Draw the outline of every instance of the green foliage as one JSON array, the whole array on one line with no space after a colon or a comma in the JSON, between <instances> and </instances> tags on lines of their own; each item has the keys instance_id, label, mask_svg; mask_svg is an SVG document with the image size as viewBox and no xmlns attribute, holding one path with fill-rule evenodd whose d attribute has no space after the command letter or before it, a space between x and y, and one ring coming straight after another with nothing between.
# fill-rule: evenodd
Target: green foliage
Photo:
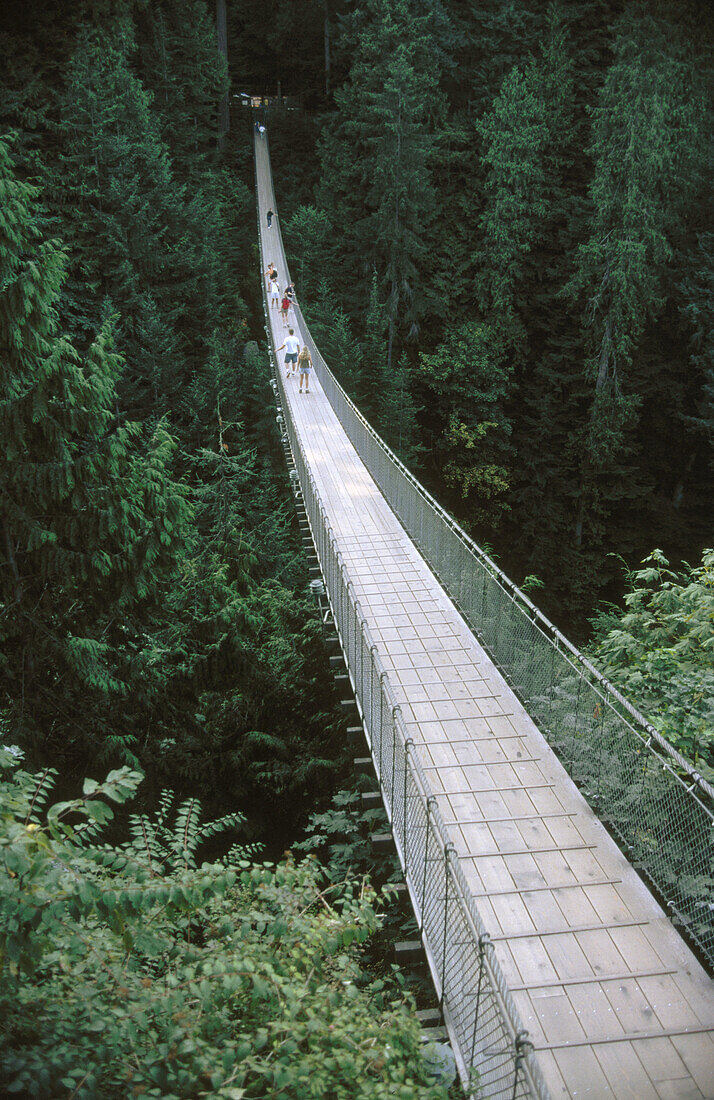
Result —
<instances>
[{"instance_id":1,"label":"green foliage","mask_svg":"<svg viewBox=\"0 0 714 1100\"><path fill-rule=\"evenodd\" d=\"M161 122L161 138L171 150L173 167L179 178L197 178L205 161L215 152L217 141L217 125L218 105L229 84L224 58L216 48L216 31L207 8L196 0L159 0L153 3L139 6L136 16L139 65L145 83L153 94L154 109Z\"/></svg>"},{"instance_id":2,"label":"green foliage","mask_svg":"<svg viewBox=\"0 0 714 1100\"><path fill-rule=\"evenodd\" d=\"M14 167L2 150L2 246L3 344L15 349L2 366L3 465L2 474L2 676L10 734L41 759L73 770L126 761L147 771L149 804L160 786L179 784L208 799L216 814L241 801L268 827L274 851L285 846L310 801L327 793L338 755L332 686L326 671L314 671L320 652L320 626L303 592L307 577L276 472L282 462L272 418L267 355L248 338L247 316L235 277L251 279L245 258L254 247L253 203L249 188L215 153L216 105L224 89L223 63L216 52L211 18L200 0L181 0L181 4L115 5L78 6L61 50L65 62L43 73L44 101L61 106L58 116L43 117L42 162L18 139ZM42 98L35 85L3 99L3 119L28 125L28 102ZM11 45L10 87L27 71L23 51L30 48L21 23ZM44 210L24 178L31 160L43 183ZM48 226L68 243L67 251L46 238Z\"/></svg>"},{"instance_id":3,"label":"green foliage","mask_svg":"<svg viewBox=\"0 0 714 1100\"><path fill-rule=\"evenodd\" d=\"M480 538L497 533L508 549L508 571L542 575L551 612L577 619L601 590L619 584L608 553L614 544L630 561L640 557L657 529L673 554L703 544L706 495L711 493L710 371L706 337L710 203L705 187L712 78L709 16L703 23L699 5L589 3L570 0L545 8L527 0L489 0L478 6L428 4L429 34L413 24L408 62L426 94L417 111L423 197L408 210L419 221L411 251L401 254L396 223L372 210L370 186L375 179L389 192L382 156L393 121L381 89L401 77L401 54L378 5L359 4L340 25L341 51L352 67L324 129L316 208L333 228L322 243L326 268L337 272L358 345L365 347L374 269L380 305L386 307L386 350L365 357L353 393L374 423L387 433L391 422L369 404L378 386L372 363L399 363L399 345L413 349L393 310L381 239L388 237L418 325L422 370L406 374L419 439L428 440L425 478L432 489L446 493L460 521ZM484 416L480 370L450 391L425 364L458 349L454 334L467 324L482 325L484 360L503 375ZM361 66L387 40L385 77L376 61L364 79ZM407 6L393 14L402 31L412 26L413 13ZM375 128L372 110L382 103L382 129Z\"/></svg>"},{"instance_id":4,"label":"green foliage","mask_svg":"<svg viewBox=\"0 0 714 1100\"><path fill-rule=\"evenodd\" d=\"M0 361L2 448L0 455L0 508L5 566L0 583L3 650L2 673L17 731L34 739L43 727L51 732L60 683L66 707L75 712L72 726L87 722L83 736L95 731L101 710L127 689L116 659L119 631L109 629L108 620L128 615L132 606L154 599L164 576L173 572L191 512L183 490L166 473L175 445L160 424L151 439L143 442L138 425L117 420L115 382L123 363L112 349L111 325L106 324L83 358L57 330L56 307L64 275L65 257L55 242L41 240L35 221L35 190L14 176L7 147L0 144L0 303L3 355Z\"/></svg>"},{"instance_id":5,"label":"green foliage","mask_svg":"<svg viewBox=\"0 0 714 1100\"><path fill-rule=\"evenodd\" d=\"M373 869L374 855L370 841L370 833L384 831L387 826L386 817L383 807L364 811L361 807L361 793L357 790L340 790L333 796L331 806L325 811L312 814L305 830L305 839L293 845L294 850L319 855L331 880L338 882L353 874L364 874ZM399 863L395 854L387 860L386 871L398 879L400 875Z\"/></svg>"},{"instance_id":6,"label":"green foliage","mask_svg":"<svg viewBox=\"0 0 714 1100\"><path fill-rule=\"evenodd\" d=\"M438 451L445 483L458 491L462 501L469 500L469 513L472 523L494 522L507 507L506 494L509 487L509 473L505 464L509 457L511 425L503 414L503 402L508 391L509 373L503 364L503 351L493 330L484 323L467 322L447 332L445 340L433 354L422 353L420 357L424 381L438 401L437 407L443 426Z\"/></svg>"},{"instance_id":7,"label":"green foliage","mask_svg":"<svg viewBox=\"0 0 714 1100\"><path fill-rule=\"evenodd\" d=\"M603 612L595 621L595 639L592 652L602 670L645 715L666 739L701 770L714 778L714 550L705 550L700 566L687 566L680 574L669 568L669 562L660 550L654 550L642 563L643 567L629 574L624 612Z\"/></svg>"},{"instance_id":8,"label":"green foliage","mask_svg":"<svg viewBox=\"0 0 714 1100\"><path fill-rule=\"evenodd\" d=\"M692 80L690 46L668 14L658 5L630 4L617 25L614 62L601 89L594 119L592 153L596 166L590 189L593 214L588 240L578 247L576 270L568 291L584 306L589 353L586 369L592 388L590 414L580 440L582 488L576 534L578 542L585 537L584 527L589 511L612 508L612 483L622 469L622 461L633 465L633 436L644 391L657 383L650 370L642 385L636 375L637 353L648 319L660 315L666 300L666 278L676 241L685 229L689 206L699 190L708 154L704 136L708 128L701 79ZM662 363L660 368L669 372L669 364Z\"/></svg>"},{"instance_id":9,"label":"green foliage","mask_svg":"<svg viewBox=\"0 0 714 1100\"><path fill-rule=\"evenodd\" d=\"M419 1025L393 984L369 981L359 966L359 948L379 926L374 893L360 880L325 885L315 862L253 865L237 847L225 859L195 867L195 844L235 821L198 826L198 809L184 804L171 824L168 794L154 819L134 817L130 842L99 845L83 828L83 822L100 823L113 816L107 800L121 803L134 794L140 777L124 768L101 783L86 779L81 797L45 808L52 775L31 776L4 750L0 756L0 884L0 1058L7 1095L106 1097L121 1095L256 1097L277 1094L295 1098L331 1096L369 1100L390 1096L444 1098L444 1089L431 1084L419 1050Z\"/></svg>"},{"instance_id":10,"label":"green foliage","mask_svg":"<svg viewBox=\"0 0 714 1100\"><path fill-rule=\"evenodd\" d=\"M330 225L326 213L312 205L299 207L285 225L284 234L285 245L291 258L292 273L297 282L301 296L306 302L315 301L319 295L321 283L329 266L329 253Z\"/></svg>"},{"instance_id":11,"label":"green foliage","mask_svg":"<svg viewBox=\"0 0 714 1100\"><path fill-rule=\"evenodd\" d=\"M423 311L423 291L417 276L417 265L425 258L428 225L433 212L435 198L429 180L429 166L435 142L430 117L437 73L425 15L416 15L407 0L395 4L369 0L356 16L350 81L334 95L341 112L330 121L321 146L322 180L318 201L329 217L333 232L340 232L341 254L347 258L339 283L349 292L349 310L356 316L359 306L367 303L373 270L377 273L380 298L386 301L390 330L386 368L391 371L395 337L405 340L416 336ZM360 286L360 274L368 272L368 284Z\"/></svg>"}]
</instances>

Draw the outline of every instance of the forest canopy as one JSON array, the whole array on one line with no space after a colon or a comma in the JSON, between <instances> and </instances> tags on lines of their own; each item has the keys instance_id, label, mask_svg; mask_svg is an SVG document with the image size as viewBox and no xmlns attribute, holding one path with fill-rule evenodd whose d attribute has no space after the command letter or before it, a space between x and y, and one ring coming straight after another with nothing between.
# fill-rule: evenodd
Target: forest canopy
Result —
<instances>
[{"instance_id":1,"label":"forest canopy","mask_svg":"<svg viewBox=\"0 0 714 1100\"><path fill-rule=\"evenodd\" d=\"M712 152L714 10L699 0L448 0L301 0L270 10L255 0L4 0L0 10L0 680L0 848L7 872L1 891L0 1005L20 1008L12 1027L0 1029L0 1054L16 1094L98 1096L139 1088L190 1097L206 1086L230 1100L278 1087L299 1098L329 1064L340 1067L340 1096L445 1095L426 1073L407 999L363 952L382 926L377 893L342 864L365 863L364 837L345 842L330 871L281 855L307 828L354 829L344 821L350 758L292 507L274 415L259 286L252 167L252 119L244 95L265 97L280 220L304 312L329 366L390 446L516 581L535 586L544 611L583 644L664 735L706 772L712 759L714 418ZM185 1017L176 989L190 988L196 1018ZM134 1051L136 1018L154 1042ZM319 1015L325 998L334 1008L333 1034ZM366 1030L356 1049L348 1032L356 1018Z\"/></svg>"}]
</instances>

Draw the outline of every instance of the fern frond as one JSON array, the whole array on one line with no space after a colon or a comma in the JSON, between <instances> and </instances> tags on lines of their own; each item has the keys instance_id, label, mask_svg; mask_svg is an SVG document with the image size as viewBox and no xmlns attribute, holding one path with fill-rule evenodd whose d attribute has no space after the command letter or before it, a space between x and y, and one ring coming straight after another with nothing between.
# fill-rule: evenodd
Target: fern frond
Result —
<instances>
[{"instance_id":1,"label":"fern frond","mask_svg":"<svg viewBox=\"0 0 714 1100\"><path fill-rule=\"evenodd\" d=\"M32 778L35 784L29 803L25 820L25 824L38 821L38 815L45 803L54 786L58 771L54 768L47 768L40 772L36 773Z\"/></svg>"}]
</instances>

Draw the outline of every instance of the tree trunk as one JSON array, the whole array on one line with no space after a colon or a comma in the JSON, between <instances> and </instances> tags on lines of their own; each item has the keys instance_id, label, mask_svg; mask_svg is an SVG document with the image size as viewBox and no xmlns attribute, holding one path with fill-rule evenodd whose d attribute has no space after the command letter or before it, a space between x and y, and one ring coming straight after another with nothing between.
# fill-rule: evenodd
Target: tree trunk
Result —
<instances>
[{"instance_id":1,"label":"tree trunk","mask_svg":"<svg viewBox=\"0 0 714 1100\"><path fill-rule=\"evenodd\" d=\"M598 363L598 371L596 379L595 390L596 395L603 389L611 373L612 333L612 316L608 314L602 339ZM574 533L575 545L579 550L582 545L582 539L586 507L585 487L581 481L580 496L575 523ZM612 375L615 371L615 366L613 361Z\"/></svg>"},{"instance_id":2,"label":"tree trunk","mask_svg":"<svg viewBox=\"0 0 714 1100\"><path fill-rule=\"evenodd\" d=\"M690 456L678 480L672 495L672 504L675 510L678 510L681 506L683 498L685 482L693 467L697 454L696 449Z\"/></svg>"},{"instance_id":3,"label":"tree trunk","mask_svg":"<svg viewBox=\"0 0 714 1100\"><path fill-rule=\"evenodd\" d=\"M330 94L330 28L328 0L324 0L324 59L325 81L325 94L328 98Z\"/></svg>"},{"instance_id":4,"label":"tree trunk","mask_svg":"<svg viewBox=\"0 0 714 1100\"><path fill-rule=\"evenodd\" d=\"M601 345L596 383L596 393L602 389L608 377L611 351L612 335L612 318L608 315Z\"/></svg>"},{"instance_id":5,"label":"tree trunk","mask_svg":"<svg viewBox=\"0 0 714 1100\"><path fill-rule=\"evenodd\" d=\"M14 602L18 604L22 603L23 591L23 587L15 556L12 538L8 527L5 521L3 521L3 537L8 564L14 580Z\"/></svg>"},{"instance_id":6,"label":"tree trunk","mask_svg":"<svg viewBox=\"0 0 714 1100\"><path fill-rule=\"evenodd\" d=\"M391 293L389 305L389 326L387 372L390 380L392 373L392 358L395 315L398 309L398 297L396 259L392 251L392 274ZM394 210L393 241L392 250L398 241L400 229L400 202L399 187L397 182L395 189L395 203ZM396 176L398 182L401 154L401 97L398 106L397 144L396 157L397 171Z\"/></svg>"},{"instance_id":7,"label":"tree trunk","mask_svg":"<svg viewBox=\"0 0 714 1100\"><path fill-rule=\"evenodd\" d=\"M584 519L585 510L583 490L578 506L578 510L575 525L575 544L578 549L580 549L582 545L582 539Z\"/></svg>"},{"instance_id":8,"label":"tree trunk","mask_svg":"<svg viewBox=\"0 0 714 1100\"><path fill-rule=\"evenodd\" d=\"M226 0L216 0L216 17L218 50L223 56L228 64L227 20L226 9ZM223 147L224 139L230 128L230 90L227 89L219 105L219 148Z\"/></svg>"}]
</instances>

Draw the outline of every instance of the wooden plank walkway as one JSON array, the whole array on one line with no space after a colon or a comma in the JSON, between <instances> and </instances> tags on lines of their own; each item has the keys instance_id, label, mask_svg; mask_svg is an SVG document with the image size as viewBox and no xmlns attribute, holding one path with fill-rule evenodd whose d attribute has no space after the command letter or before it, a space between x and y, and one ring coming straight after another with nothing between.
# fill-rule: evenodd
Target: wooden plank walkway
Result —
<instances>
[{"instance_id":1,"label":"wooden plank walkway","mask_svg":"<svg viewBox=\"0 0 714 1100\"><path fill-rule=\"evenodd\" d=\"M355 590L389 676L419 757L448 826L477 906L497 948L497 955L552 1096L678 1100L714 1098L714 985L629 863L594 815L397 520L350 443L312 371L309 395L299 394L297 376L286 378L283 370L284 403L289 407ZM266 210L277 208L271 182L267 140L256 139L259 211L263 230L263 269L272 259L278 268L281 291L286 284L287 267L276 226L266 229ZM286 333L277 310L269 310L274 348L282 344Z\"/></svg>"}]
</instances>

